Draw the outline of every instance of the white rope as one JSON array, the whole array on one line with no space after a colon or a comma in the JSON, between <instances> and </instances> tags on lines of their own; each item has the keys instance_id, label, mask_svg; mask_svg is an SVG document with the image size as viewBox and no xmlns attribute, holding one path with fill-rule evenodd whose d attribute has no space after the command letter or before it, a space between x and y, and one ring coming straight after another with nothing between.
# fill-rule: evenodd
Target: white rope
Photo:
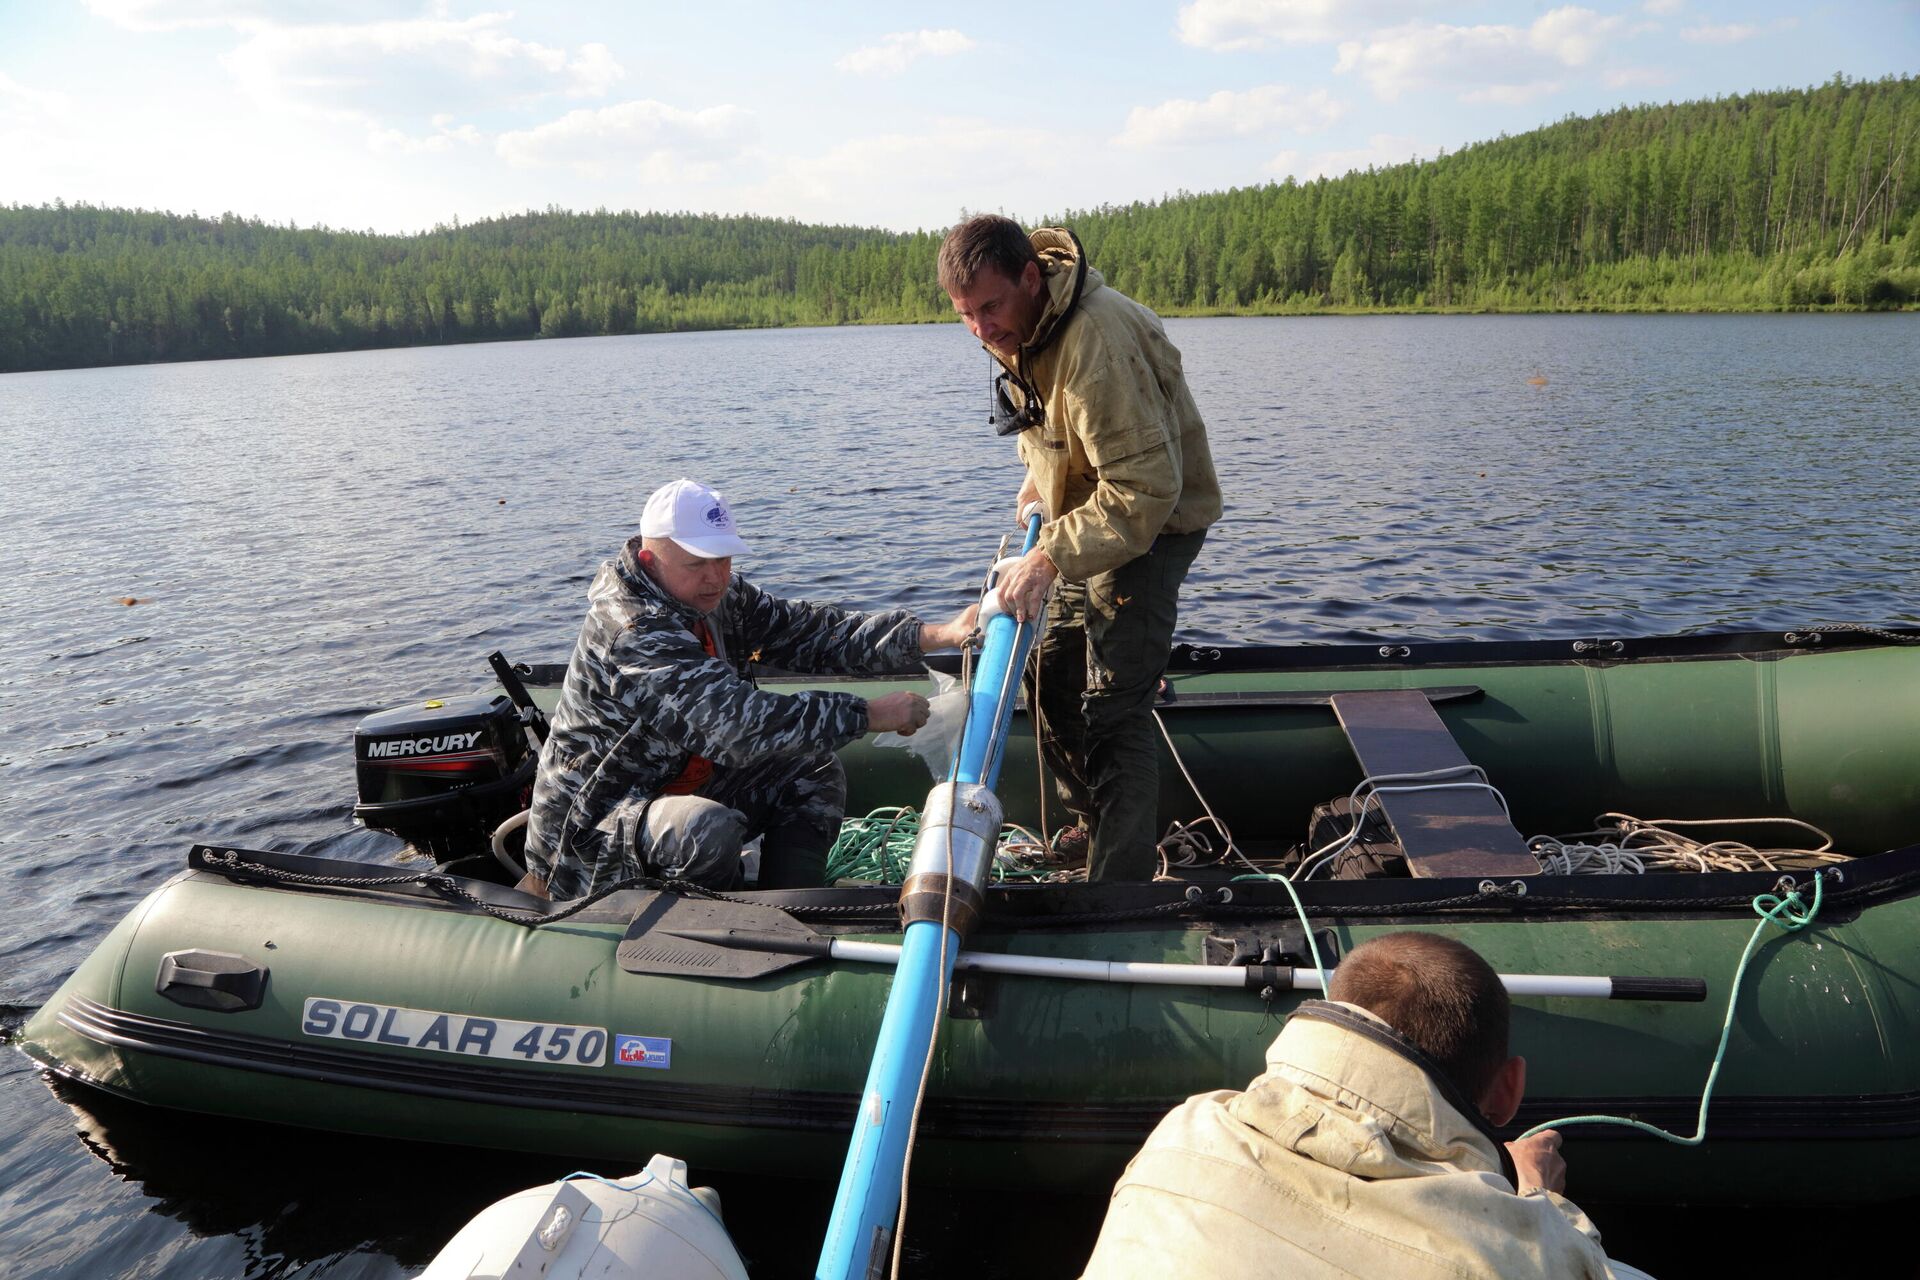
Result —
<instances>
[{"instance_id":1,"label":"white rope","mask_svg":"<svg viewBox=\"0 0 1920 1280\"><path fill-rule=\"evenodd\" d=\"M1596 874L1698 873L1793 869L1850 861L1848 855L1832 851L1832 838L1820 828L1798 819L1775 817L1736 817L1705 819L1642 819L1611 811L1595 818L1595 830L1558 837L1537 836L1526 842L1546 874L1565 875ZM1819 838L1819 847L1758 847L1734 840L1697 841L1672 827L1722 826L1783 825L1799 828Z\"/></svg>"},{"instance_id":2,"label":"white rope","mask_svg":"<svg viewBox=\"0 0 1920 1280\"><path fill-rule=\"evenodd\" d=\"M1356 806L1352 814L1353 824L1344 835L1306 856L1290 878L1296 881L1310 879L1321 867L1330 865L1343 852L1358 840L1370 810L1381 795L1442 790L1485 790L1494 796L1505 812L1511 813L1503 794L1488 781L1485 771L1478 766L1466 764L1422 772L1373 775L1362 779L1349 795L1350 804ZM1473 775L1456 781L1427 781L1461 774Z\"/></svg>"},{"instance_id":3,"label":"white rope","mask_svg":"<svg viewBox=\"0 0 1920 1280\"><path fill-rule=\"evenodd\" d=\"M1156 707L1152 712L1155 723L1184 778L1205 813L1205 818L1191 823L1172 822L1156 848L1160 856L1160 867L1155 879L1164 880L1176 879L1171 868L1224 863L1230 857L1235 858L1252 872L1261 875L1272 874L1239 848L1229 827L1217 816L1186 765L1159 711ZM1225 843L1223 851L1215 853L1211 842L1200 829L1204 825L1211 825Z\"/></svg>"}]
</instances>

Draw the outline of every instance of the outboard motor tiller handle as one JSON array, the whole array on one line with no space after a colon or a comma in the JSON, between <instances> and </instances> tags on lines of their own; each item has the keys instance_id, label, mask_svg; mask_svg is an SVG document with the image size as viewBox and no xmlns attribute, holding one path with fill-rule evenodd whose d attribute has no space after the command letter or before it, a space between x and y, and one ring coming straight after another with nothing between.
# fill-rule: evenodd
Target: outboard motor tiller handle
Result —
<instances>
[{"instance_id":1,"label":"outboard motor tiller handle","mask_svg":"<svg viewBox=\"0 0 1920 1280\"><path fill-rule=\"evenodd\" d=\"M496 650L489 656L488 660L499 682L512 702L522 713L523 718L536 739L536 746L544 745L549 733L549 721L545 714L539 709L517 673L501 651Z\"/></svg>"}]
</instances>

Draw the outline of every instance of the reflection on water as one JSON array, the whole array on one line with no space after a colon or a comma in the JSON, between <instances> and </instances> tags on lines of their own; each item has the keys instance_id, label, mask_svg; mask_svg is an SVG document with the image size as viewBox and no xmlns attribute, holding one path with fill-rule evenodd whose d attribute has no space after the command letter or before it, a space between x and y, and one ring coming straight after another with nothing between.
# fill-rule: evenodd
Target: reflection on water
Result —
<instances>
[{"instance_id":1,"label":"reflection on water","mask_svg":"<svg viewBox=\"0 0 1920 1280\"><path fill-rule=\"evenodd\" d=\"M381 859L394 845L351 825L350 727L370 709L486 682L485 653L557 660L570 646L593 567L634 525L647 490L682 473L727 489L755 552L741 567L778 592L947 616L969 597L1012 513L1013 449L984 425L988 360L956 326L657 335L0 377L0 777L7 784L0 864L0 1027L12 1028L199 839ZM1629 634L1920 619L1906 516L1920 472L1916 318L1896 317L1383 317L1171 322L1210 432L1228 506L1183 596L1183 638L1216 643ZM498 1194L557 1172L542 1163L370 1144L143 1112L98 1112L81 1127L122 1180L74 1141L71 1118L19 1056L0 1058L0 1234L17 1275L388 1276L419 1266L455 1224ZM912 1242L922 1274L1068 1273L1097 1221L1098 1201L1006 1203L916 1194ZM728 1180L721 1187L768 1275L811 1258L826 1211L825 1190ZM1649 1239L1648 1266L1684 1247L1655 1213L1613 1219ZM978 1221L1020 1219L982 1258Z\"/></svg>"},{"instance_id":2,"label":"reflection on water","mask_svg":"<svg viewBox=\"0 0 1920 1280\"><path fill-rule=\"evenodd\" d=\"M630 1177L646 1155L626 1167L317 1133L258 1124L156 1111L55 1080L51 1091L67 1108L77 1140L123 1184L110 1198L137 1200L138 1210L125 1205L69 1269L48 1257L32 1274L98 1277L140 1274L156 1236L171 1239L169 1268L181 1275L286 1276L400 1276L424 1267L452 1235L485 1206L508 1194L585 1168L608 1177ZM1071 1274L1090 1248L1105 1204L1098 1198L1021 1194L1021 1216L1047 1225L1010 1256L983 1259L974 1251L978 1194L957 1207L944 1192L920 1192L905 1251L910 1275L984 1278ZM810 1276L832 1206L831 1185L729 1175L723 1182L723 1212L744 1260L757 1280ZM694 1170L695 1186L711 1182Z\"/></svg>"}]
</instances>

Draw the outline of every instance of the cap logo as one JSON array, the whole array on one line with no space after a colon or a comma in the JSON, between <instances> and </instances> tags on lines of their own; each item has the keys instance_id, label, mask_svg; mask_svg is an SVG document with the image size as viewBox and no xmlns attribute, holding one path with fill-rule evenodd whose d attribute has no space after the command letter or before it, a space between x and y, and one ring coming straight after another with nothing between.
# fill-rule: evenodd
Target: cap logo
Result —
<instances>
[{"instance_id":1,"label":"cap logo","mask_svg":"<svg viewBox=\"0 0 1920 1280\"><path fill-rule=\"evenodd\" d=\"M703 515L708 525L716 529L724 530L731 527L729 515L723 506L717 504L707 509Z\"/></svg>"}]
</instances>

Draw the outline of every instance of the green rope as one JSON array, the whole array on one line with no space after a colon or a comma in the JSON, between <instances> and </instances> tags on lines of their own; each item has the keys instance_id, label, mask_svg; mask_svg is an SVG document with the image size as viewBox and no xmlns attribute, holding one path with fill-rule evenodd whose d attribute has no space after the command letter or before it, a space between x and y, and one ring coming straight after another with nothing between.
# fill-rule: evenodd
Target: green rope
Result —
<instances>
[{"instance_id":1,"label":"green rope","mask_svg":"<svg viewBox=\"0 0 1920 1280\"><path fill-rule=\"evenodd\" d=\"M903 884L920 828L920 813L909 807L882 807L864 816L844 819L840 834L827 854L826 880L829 884L844 881L890 884ZM1010 824L1001 831L991 873L992 882L1043 880L1055 869L1043 865L1033 833Z\"/></svg>"},{"instance_id":2,"label":"green rope","mask_svg":"<svg viewBox=\"0 0 1920 1280\"><path fill-rule=\"evenodd\" d=\"M1328 986L1328 972L1319 953L1313 930L1302 901L1289 877L1257 872L1233 877L1231 882L1254 881L1278 882L1286 889L1302 925L1322 995L1326 994Z\"/></svg>"},{"instance_id":3,"label":"green rope","mask_svg":"<svg viewBox=\"0 0 1920 1280\"><path fill-rule=\"evenodd\" d=\"M1697 1119L1696 1132L1692 1137L1681 1137L1638 1120L1606 1115L1582 1115L1563 1118L1534 1126L1519 1136L1523 1140L1546 1130L1577 1124L1596 1124L1629 1127L1679 1145L1696 1146L1705 1141L1708 1110L1717 1078L1723 1064L1738 996L1747 966L1769 923L1792 933L1804 927L1816 918L1822 903L1824 873L1816 871L1813 879L1814 895L1812 905L1802 910L1798 890L1789 891L1784 898L1767 893L1753 899L1752 907L1760 917L1736 968L1719 1042L1704 1088Z\"/></svg>"}]
</instances>

